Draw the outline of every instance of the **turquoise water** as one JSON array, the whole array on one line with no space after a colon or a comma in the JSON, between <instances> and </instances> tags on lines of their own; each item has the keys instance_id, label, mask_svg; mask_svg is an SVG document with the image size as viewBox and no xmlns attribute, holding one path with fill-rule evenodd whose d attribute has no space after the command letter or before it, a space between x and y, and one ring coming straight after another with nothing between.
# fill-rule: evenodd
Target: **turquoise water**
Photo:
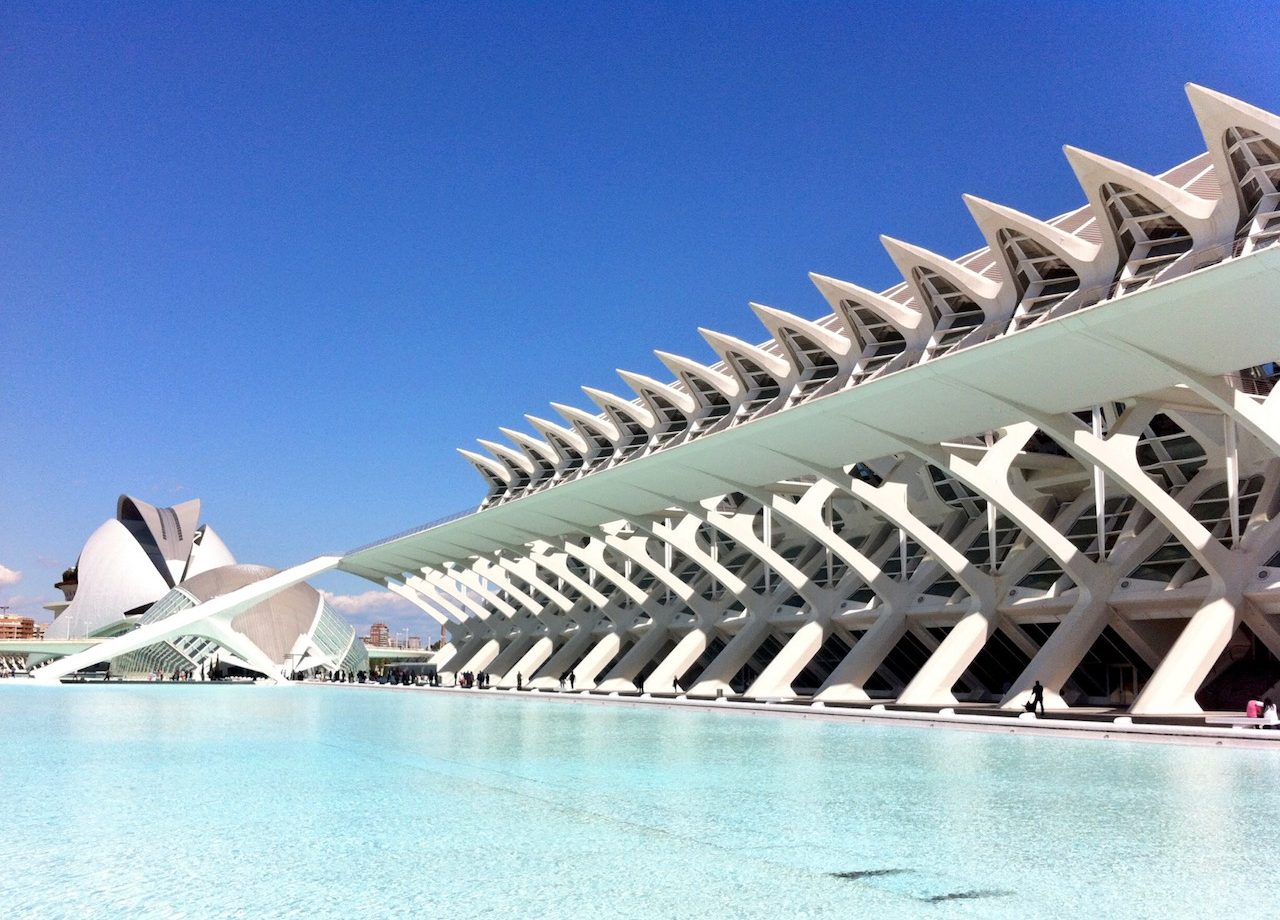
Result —
<instances>
[{"instance_id":1,"label":"turquoise water","mask_svg":"<svg viewBox=\"0 0 1280 920\"><path fill-rule=\"evenodd\" d=\"M0 688L0 774L5 790L0 844L0 914L12 917L368 917L512 918L1086 917L1275 917L1280 909L1275 870L1280 851L1280 752L1021 737L491 697L324 687L134 685ZM1242 876L1249 863L1261 872L1251 883Z\"/></svg>"}]
</instances>

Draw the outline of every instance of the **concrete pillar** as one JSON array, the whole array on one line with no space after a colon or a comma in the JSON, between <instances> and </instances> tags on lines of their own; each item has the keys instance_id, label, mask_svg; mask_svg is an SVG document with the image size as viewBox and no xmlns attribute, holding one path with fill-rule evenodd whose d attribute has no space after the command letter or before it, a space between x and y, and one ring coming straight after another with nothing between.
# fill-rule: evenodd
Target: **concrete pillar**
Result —
<instances>
[{"instance_id":1,"label":"concrete pillar","mask_svg":"<svg viewBox=\"0 0 1280 920\"><path fill-rule=\"evenodd\" d=\"M632 681L643 667L659 652L666 641L670 631L668 627L655 619L646 629L643 635L612 669L604 675L598 689L605 691L629 691L637 689Z\"/></svg>"},{"instance_id":2,"label":"concrete pillar","mask_svg":"<svg viewBox=\"0 0 1280 920\"><path fill-rule=\"evenodd\" d=\"M593 689L597 678L601 672L616 656L622 645L622 638L616 631L607 633L600 638L575 668L575 689ZM550 677L558 685L558 673Z\"/></svg>"},{"instance_id":3,"label":"concrete pillar","mask_svg":"<svg viewBox=\"0 0 1280 920\"><path fill-rule=\"evenodd\" d=\"M746 691L746 696L757 698L776 697L789 698L795 695L791 685L796 677L820 650L830 631L830 619L822 618L804 623L789 639L781 650Z\"/></svg>"},{"instance_id":4,"label":"concrete pillar","mask_svg":"<svg viewBox=\"0 0 1280 920\"><path fill-rule=\"evenodd\" d=\"M674 649L657 664L644 683L643 690L650 693L672 691L673 681L683 677L705 652L716 630L709 626L696 626L681 638Z\"/></svg>"},{"instance_id":5,"label":"concrete pillar","mask_svg":"<svg viewBox=\"0 0 1280 920\"><path fill-rule=\"evenodd\" d=\"M747 662L772 631L772 625L767 616L757 613L749 616L723 650L711 662L688 691L688 697L715 697L721 694L727 695L733 692L729 681Z\"/></svg>"},{"instance_id":6,"label":"concrete pillar","mask_svg":"<svg viewBox=\"0 0 1280 920\"><path fill-rule=\"evenodd\" d=\"M882 612L870 628L855 643L851 650L827 678L816 696L817 701L868 701L869 697L863 687L907 631L907 618L902 610L890 608Z\"/></svg>"},{"instance_id":7,"label":"concrete pillar","mask_svg":"<svg viewBox=\"0 0 1280 920\"><path fill-rule=\"evenodd\" d=\"M544 689L558 688L558 676L569 671L572 665L596 640L593 630L602 619L599 614L581 619L577 630L569 634L558 650L538 669L522 672L524 685ZM544 670L547 676L533 678L539 669ZM513 686L515 675L511 675Z\"/></svg>"},{"instance_id":8,"label":"concrete pillar","mask_svg":"<svg viewBox=\"0 0 1280 920\"><path fill-rule=\"evenodd\" d=\"M495 683L498 688L515 688L517 684L517 673L527 680L528 676L536 672L539 667L551 656L555 646L553 639L547 636L541 636L534 641L522 657L513 665L509 667Z\"/></svg>"}]
</instances>

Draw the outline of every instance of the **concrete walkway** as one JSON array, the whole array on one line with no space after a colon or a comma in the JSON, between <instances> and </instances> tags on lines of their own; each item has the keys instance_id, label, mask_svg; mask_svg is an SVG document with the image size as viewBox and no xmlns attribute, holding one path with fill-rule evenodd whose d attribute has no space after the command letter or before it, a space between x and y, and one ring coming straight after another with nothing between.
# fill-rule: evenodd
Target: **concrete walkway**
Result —
<instances>
[{"instance_id":1,"label":"concrete walkway","mask_svg":"<svg viewBox=\"0 0 1280 920\"><path fill-rule=\"evenodd\" d=\"M570 692L414 687L373 684L324 684L329 686L368 690L391 690L400 692L452 694L489 699L499 698L516 702L670 708L751 717L777 717L887 725L926 729L945 729L1119 741L1170 743L1206 746L1267 749L1280 752L1280 730L1261 730L1256 728L1208 726L1201 720L1160 721L1157 717L1135 718L1123 715L1104 715L1095 709L1090 715L1053 712L1042 718L1026 713L991 714L975 708L928 711L897 709L878 704L853 706L793 701L751 701L692 699L682 696L600 694L584 691Z\"/></svg>"}]
</instances>

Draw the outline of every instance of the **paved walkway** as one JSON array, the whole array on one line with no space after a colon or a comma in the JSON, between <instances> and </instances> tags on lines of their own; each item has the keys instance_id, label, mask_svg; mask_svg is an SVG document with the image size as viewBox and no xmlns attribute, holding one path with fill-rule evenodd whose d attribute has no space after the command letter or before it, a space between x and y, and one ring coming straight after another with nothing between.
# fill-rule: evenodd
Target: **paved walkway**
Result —
<instances>
[{"instance_id":1,"label":"paved walkway","mask_svg":"<svg viewBox=\"0 0 1280 920\"><path fill-rule=\"evenodd\" d=\"M881 704L847 705L784 701L753 701L692 699L685 696L600 694L583 691L572 692L414 687L374 684L329 684L354 689L451 694L507 699L515 702L646 707L656 706L750 717L777 717L894 725L925 729L946 729L1092 739L1096 740L1171 743L1205 746L1263 748L1280 752L1280 730L1206 726L1203 718L1171 717L1167 722L1150 717L1136 718L1092 709L1081 713L1053 712L1043 718L1017 713L995 714L977 707L959 707L928 711L897 709Z\"/></svg>"}]
</instances>

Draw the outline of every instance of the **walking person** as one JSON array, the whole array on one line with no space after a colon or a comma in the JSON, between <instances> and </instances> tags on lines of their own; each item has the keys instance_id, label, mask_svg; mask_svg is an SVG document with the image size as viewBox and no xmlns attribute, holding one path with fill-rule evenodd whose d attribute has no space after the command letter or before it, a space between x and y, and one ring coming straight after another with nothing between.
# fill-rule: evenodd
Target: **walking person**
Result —
<instances>
[{"instance_id":1,"label":"walking person","mask_svg":"<svg viewBox=\"0 0 1280 920\"><path fill-rule=\"evenodd\" d=\"M572 669L568 675L569 688L572 690L574 689L575 681L575 673Z\"/></svg>"},{"instance_id":2,"label":"walking person","mask_svg":"<svg viewBox=\"0 0 1280 920\"><path fill-rule=\"evenodd\" d=\"M1032 701L1033 707L1032 711L1038 710L1040 716L1045 716L1044 697L1044 688L1040 682L1036 680L1032 689Z\"/></svg>"}]
</instances>

